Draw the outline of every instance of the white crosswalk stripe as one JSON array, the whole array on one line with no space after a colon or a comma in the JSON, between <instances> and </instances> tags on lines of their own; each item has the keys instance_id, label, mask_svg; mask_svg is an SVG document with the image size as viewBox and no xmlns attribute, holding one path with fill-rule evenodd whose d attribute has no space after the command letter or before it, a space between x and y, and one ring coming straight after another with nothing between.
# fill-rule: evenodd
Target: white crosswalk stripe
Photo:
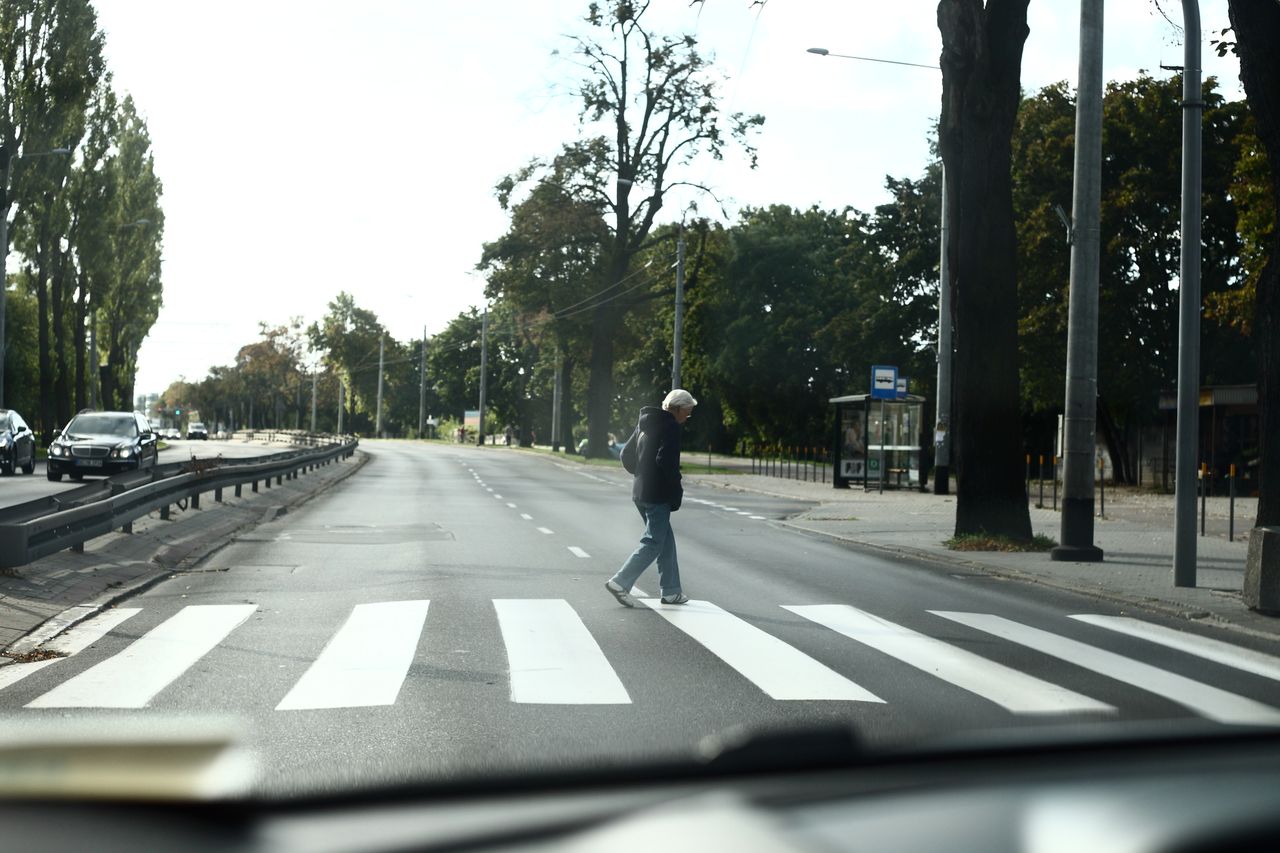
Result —
<instances>
[{"instance_id":1,"label":"white crosswalk stripe","mask_svg":"<svg viewBox=\"0 0 1280 853\"><path fill-rule=\"evenodd\" d=\"M187 607L153 629L119 653L72 678L28 704L32 708L141 708L146 706L156 695L217 645L257 609L257 604L239 605L195 605Z\"/></svg>"},{"instance_id":2,"label":"white crosswalk stripe","mask_svg":"<svg viewBox=\"0 0 1280 853\"><path fill-rule=\"evenodd\" d=\"M1030 648L1158 695L1208 718L1222 723L1248 725L1280 725L1280 711L1261 703L1091 645L989 614L931 610L933 614Z\"/></svg>"},{"instance_id":3,"label":"white crosswalk stripe","mask_svg":"<svg viewBox=\"0 0 1280 853\"><path fill-rule=\"evenodd\" d=\"M1280 680L1280 658L1220 641L1146 622L1130 617L1122 617L1098 615L1073 615L1073 619L1152 642L1247 672L1274 680Z\"/></svg>"},{"instance_id":4,"label":"white crosswalk stripe","mask_svg":"<svg viewBox=\"0 0 1280 853\"><path fill-rule=\"evenodd\" d=\"M846 604L782 605L785 610L1016 714L1116 713L1116 707L929 635ZM397 702L411 666L419 654L430 601L424 599L357 604L276 708L282 711L390 706ZM632 703L628 690L577 611L565 599L494 599L492 603L510 669L510 701L521 704L598 705ZM142 708L218 646L257 609L252 604L186 606L113 655L36 697L29 708ZM665 606L634 586L631 592L666 624L680 630L773 699L884 702L881 698L792 645L712 603L698 600L683 606ZM1280 724L1280 709L1101 648L992 614L929 610L932 614L1162 697L1207 718L1229 724ZM1268 678L1280 680L1280 658L1133 618L1082 614L1069 618ZM140 608L118 608L88 620L42 646L74 657L141 612ZM66 659L53 659L0 666L0 690ZM567 546L579 558L587 557L582 548Z\"/></svg>"},{"instance_id":5,"label":"white crosswalk stripe","mask_svg":"<svg viewBox=\"0 0 1280 853\"><path fill-rule=\"evenodd\" d=\"M642 599L644 603L698 642L773 698L784 700L835 700L883 702L880 698L788 644L709 602L694 600L679 606L667 606L654 599Z\"/></svg>"},{"instance_id":6,"label":"white crosswalk stripe","mask_svg":"<svg viewBox=\"0 0 1280 853\"><path fill-rule=\"evenodd\" d=\"M571 606L564 599L495 599L493 602L510 664L510 694L512 702L543 704L624 704L632 702L629 695L593 637Z\"/></svg>"},{"instance_id":7,"label":"white crosswalk stripe","mask_svg":"<svg viewBox=\"0 0 1280 853\"><path fill-rule=\"evenodd\" d=\"M1115 712L1113 706L1055 685L847 605L813 605L809 606L783 606L788 610L886 654L907 664L991 701L1015 713L1042 714L1084 712Z\"/></svg>"},{"instance_id":8,"label":"white crosswalk stripe","mask_svg":"<svg viewBox=\"0 0 1280 853\"><path fill-rule=\"evenodd\" d=\"M87 648L128 619L140 612L140 608L117 608L101 614L73 627L41 647L46 650L63 653L68 656L73 656ZM31 674L66 659L56 658L13 664L0 668L0 689L10 686Z\"/></svg>"},{"instance_id":9,"label":"white crosswalk stripe","mask_svg":"<svg viewBox=\"0 0 1280 853\"><path fill-rule=\"evenodd\" d=\"M410 600L356 605L346 622L332 638L316 660L280 703L275 710L293 710L393 705L415 655L430 600Z\"/></svg>"}]
</instances>

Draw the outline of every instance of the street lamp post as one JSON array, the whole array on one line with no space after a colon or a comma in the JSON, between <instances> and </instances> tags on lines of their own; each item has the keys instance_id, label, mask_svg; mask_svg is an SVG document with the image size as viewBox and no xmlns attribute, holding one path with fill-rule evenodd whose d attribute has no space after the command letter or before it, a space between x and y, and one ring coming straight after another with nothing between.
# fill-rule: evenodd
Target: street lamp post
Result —
<instances>
[{"instance_id":1,"label":"street lamp post","mask_svg":"<svg viewBox=\"0 0 1280 853\"><path fill-rule=\"evenodd\" d=\"M9 245L8 241L9 183L12 164L16 161L38 157L70 154L72 149L63 147L37 153L10 155L6 147L0 146L0 407L4 407L4 374L6 363L6 322L7 276L6 266Z\"/></svg>"},{"instance_id":2,"label":"street lamp post","mask_svg":"<svg viewBox=\"0 0 1280 853\"><path fill-rule=\"evenodd\" d=\"M948 212L945 170L941 182L939 288L939 311L937 352L936 416L935 437L934 494L944 495L949 494L951 437L950 421L951 407L951 385L953 350L951 319L951 300L947 256L947 242L950 229ZM832 53L827 48L815 47L807 49L809 53L861 61L914 67L941 71L939 66L861 56Z\"/></svg>"}]
</instances>

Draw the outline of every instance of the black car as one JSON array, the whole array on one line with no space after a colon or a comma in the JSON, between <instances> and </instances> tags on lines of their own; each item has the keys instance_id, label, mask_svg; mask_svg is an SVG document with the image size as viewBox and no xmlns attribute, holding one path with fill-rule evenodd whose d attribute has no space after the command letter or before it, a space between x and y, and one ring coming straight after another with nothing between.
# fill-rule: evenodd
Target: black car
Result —
<instances>
[{"instance_id":1,"label":"black car","mask_svg":"<svg viewBox=\"0 0 1280 853\"><path fill-rule=\"evenodd\" d=\"M0 409L0 473L7 475L14 474L20 466L27 475L33 473L35 464L35 441L33 433L17 411Z\"/></svg>"},{"instance_id":2,"label":"black car","mask_svg":"<svg viewBox=\"0 0 1280 853\"><path fill-rule=\"evenodd\" d=\"M49 448L47 463L47 478L56 482L65 474L78 481L85 473L107 474L153 466L157 458L156 435L143 415L130 412L82 412L74 417L64 430L56 434Z\"/></svg>"}]
</instances>

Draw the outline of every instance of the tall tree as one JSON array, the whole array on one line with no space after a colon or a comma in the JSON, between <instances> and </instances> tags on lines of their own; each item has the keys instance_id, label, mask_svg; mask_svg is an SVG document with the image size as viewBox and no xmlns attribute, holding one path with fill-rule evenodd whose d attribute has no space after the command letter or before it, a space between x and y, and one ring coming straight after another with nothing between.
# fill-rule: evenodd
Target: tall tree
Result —
<instances>
[{"instance_id":1,"label":"tall tree","mask_svg":"<svg viewBox=\"0 0 1280 853\"><path fill-rule=\"evenodd\" d=\"M115 171L114 229L110 237L112 252L111 272L100 295L98 322L99 339L105 342L105 363L100 369L103 405L109 408L131 408L138 350L158 315L162 302L161 257L164 217L160 204L162 185L155 171L150 137L145 121L138 113L131 97L127 95L120 104L116 153L107 166Z\"/></svg>"},{"instance_id":2,"label":"tall tree","mask_svg":"<svg viewBox=\"0 0 1280 853\"><path fill-rule=\"evenodd\" d=\"M1020 464L1021 431L1018 368L1016 246L1010 173L1012 134L1021 96L1020 67L1027 28L1027 0L945 0L939 1L937 17L942 39L943 90L939 140L944 163L953 234L948 246L951 280L943 285L953 287L956 336L954 438L958 465L956 534L986 532L1026 540L1032 535Z\"/></svg>"},{"instance_id":3,"label":"tall tree","mask_svg":"<svg viewBox=\"0 0 1280 853\"><path fill-rule=\"evenodd\" d=\"M1280 435L1280 52L1275 49L1280 34L1280 2L1261 0L1230 0L1228 10L1240 63L1240 76L1270 172L1273 222L1268 243L1266 264L1256 281L1255 312L1254 322L1258 357L1259 401L1261 446L1259 503L1256 524L1260 526L1280 525L1280 452L1276 447L1275 436Z\"/></svg>"},{"instance_id":4,"label":"tall tree","mask_svg":"<svg viewBox=\"0 0 1280 853\"><path fill-rule=\"evenodd\" d=\"M642 21L649 2L590 3L586 20L592 34L573 40L587 74L580 87L582 136L564 147L551 170L564 176L564 191L571 196L598 205L605 211L608 233L603 254L601 286L610 288L609 299L600 301L592 312L587 410L590 454L605 456L614 393L614 343L632 303L626 285L635 255L646 247L658 213L674 187L706 188L679 178L679 171L701 154L722 158L727 133L709 61L699 53L694 36L665 36L652 33ZM749 132L763 123L763 116L729 115L727 136L742 142L753 165L756 155L748 140ZM513 186L548 170L537 161L509 180Z\"/></svg>"}]
</instances>

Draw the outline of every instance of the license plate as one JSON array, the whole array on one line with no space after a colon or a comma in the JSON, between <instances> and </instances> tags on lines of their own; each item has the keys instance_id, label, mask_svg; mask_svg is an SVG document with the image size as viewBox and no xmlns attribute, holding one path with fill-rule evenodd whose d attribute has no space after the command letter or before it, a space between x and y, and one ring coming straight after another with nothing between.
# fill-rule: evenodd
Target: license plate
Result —
<instances>
[{"instance_id":1,"label":"license plate","mask_svg":"<svg viewBox=\"0 0 1280 853\"><path fill-rule=\"evenodd\" d=\"M77 459L76 463L78 467L103 467L103 460L97 459Z\"/></svg>"}]
</instances>

